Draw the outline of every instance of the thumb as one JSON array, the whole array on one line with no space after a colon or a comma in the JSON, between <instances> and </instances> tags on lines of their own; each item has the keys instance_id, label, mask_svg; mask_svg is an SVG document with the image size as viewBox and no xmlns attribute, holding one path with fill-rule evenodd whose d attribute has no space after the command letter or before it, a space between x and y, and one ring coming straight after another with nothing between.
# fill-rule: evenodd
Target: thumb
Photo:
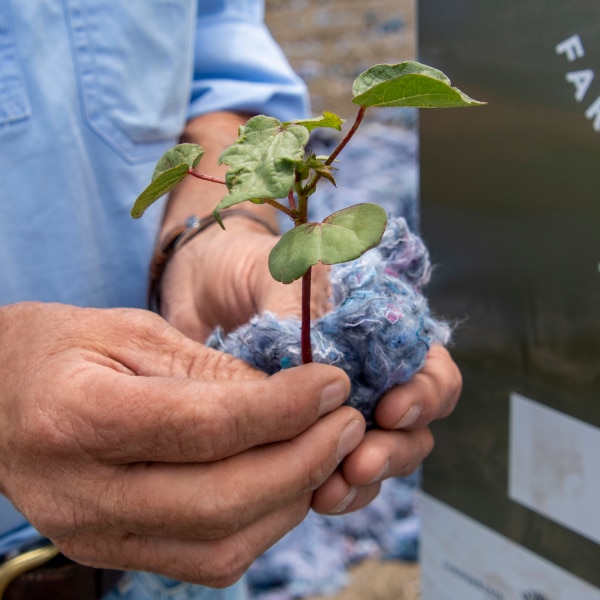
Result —
<instances>
[{"instance_id":1,"label":"thumb","mask_svg":"<svg viewBox=\"0 0 600 600\"><path fill-rule=\"evenodd\" d=\"M195 359L189 354L179 359L171 375L162 370L160 375L133 376L104 369L101 377L97 371L91 373L94 401L80 408L87 421L95 423L98 436L85 442L87 451L112 462L130 463L138 461L203 462L219 460L253 447L290 439L304 431L324 415L338 408L348 395L350 384L344 372L336 367L318 364L306 365L282 371L270 377L227 355L197 345L205 357L210 356L207 364L200 354ZM116 433L125 443L107 449L104 440ZM129 418L133 409L144 417L136 420Z\"/></svg>"}]
</instances>

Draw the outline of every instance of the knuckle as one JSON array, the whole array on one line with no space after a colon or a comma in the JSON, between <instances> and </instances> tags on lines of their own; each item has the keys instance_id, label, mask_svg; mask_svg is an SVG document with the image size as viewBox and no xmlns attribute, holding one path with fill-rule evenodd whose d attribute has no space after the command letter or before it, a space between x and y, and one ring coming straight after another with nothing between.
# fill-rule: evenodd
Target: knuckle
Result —
<instances>
[{"instance_id":1,"label":"knuckle","mask_svg":"<svg viewBox=\"0 0 600 600\"><path fill-rule=\"evenodd\" d=\"M254 553L250 552L248 546L238 542L233 544L233 540L227 540L207 556L204 562L203 566L206 577L202 578L205 585L216 588L223 588L231 586L238 581L249 568L258 552Z\"/></svg>"},{"instance_id":2,"label":"knuckle","mask_svg":"<svg viewBox=\"0 0 600 600\"><path fill-rule=\"evenodd\" d=\"M458 366L452 358L448 350L442 346L436 345L431 349L431 356L434 361L436 368L429 373L434 390L440 400L439 417L447 417L454 409L462 391L463 381L462 374Z\"/></svg>"},{"instance_id":3,"label":"knuckle","mask_svg":"<svg viewBox=\"0 0 600 600\"><path fill-rule=\"evenodd\" d=\"M411 464L411 472L415 470L431 452L434 446L434 438L431 430L427 427L414 431L411 437L413 448Z\"/></svg>"},{"instance_id":4,"label":"knuckle","mask_svg":"<svg viewBox=\"0 0 600 600\"><path fill-rule=\"evenodd\" d=\"M240 421L240 417L228 409L227 403L218 401L218 397L212 396L210 401L198 407L199 412L197 434L194 439L194 455L199 462L211 462L225 458L234 454L246 446L246 429Z\"/></svg>"},{"instance_id":5,"label":"knuckle","mask_svg":"<svg viewBox=\"0 0 600 600\"><path fill-rule=\"evenodd\" d=\"M440 407L439 404L442 400L442 396L437 392L436 383L432 378L426 375L422 375L422 378L424 391L421 396L421 400L419 405L420 411L419 419L415 425L428 424L439 416Z\"/></svg>"},{"instance_id":6,"label":"knuckle","mask_svg":"<svg viewBox=\"0 0 600 600\"><path fill-rule=\"evenodd\" d=\"M423 459L427 456L433 451L435 444L435 440L433 434L429 428L425 428L422 432L422 437L421 435L422 443L422 449Z\"/></svg>"},{"instance_id":7,"label":"knuckle","mask_svg":"<svg viewBox=\"0 0 600 600\"><path fill-rule=\"evenodd\" d=\"M312 491L321 486L328 478L335 469L336 464L332 464L328 461L321 461L315 464L306 463L303 468L305 469L306 475L306 480L305 489Z\"/></svg>"},{"instance_id":8,"label":"knuckle","mask_svg":"<svg viewBox=\"0 0 600 600\"><path fill-rule=\"evenodd\" d=\"M434 445L434 438L429 428L424 428L419 430L412 432L410 439L410 453L407 458L400 467L399 474L402 478L411 474L417 470L423 462L426 457L433 451Z\"/></svg>"},{"instance_id":9,"label":"knuckle","mask_svg":"<svg viewBox=\"0 0 600 600\"><path fill-rule=\"evenodd\" d=\"M210 484L207 480L204 489L206 493L195 495L182 505L185 515L181 515L183 520L187 514L194 514L198 524L193 534L207 540L216 541L226 539L240 530L246 522L247 518L247 496L227 487L222 487L219 482Z\"/></svg>"},{"instance_id":10,"label":"knuckle","mask_svg":"<svg viewBox=\"0 0 600 600\"><path fill-rule=\"evenodd\" d=\"M240 507L228 502L227 503L215 504L208 506L206 504L199 509L199 513L203 522L209 525L205 535L208 539L221 539L233 534L239 530L241 526L240 519Z\"/></svg>"},{"instance_id":11,"label":"knuckle","mask_svg":"<svg viewBox=\"0 0 600 600\"><path fill-rule=\"evenodd\" d=\"M457 365L454 364L452 380L449 388L448 414L453 410L459 398L462 391L463 383L463 379L462 374Z\"/></svg>"}]
</instances>

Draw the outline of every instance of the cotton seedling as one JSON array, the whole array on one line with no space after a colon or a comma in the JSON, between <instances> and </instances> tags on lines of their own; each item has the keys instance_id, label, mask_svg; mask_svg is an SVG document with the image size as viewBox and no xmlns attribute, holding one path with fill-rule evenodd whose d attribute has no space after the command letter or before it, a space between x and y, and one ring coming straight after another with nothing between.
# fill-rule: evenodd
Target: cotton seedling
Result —
<instances>
[{"instance_id":1,"label":"cotton seedling","mask_svg":"<svg viewBox=\"0 0 600 600\"><path fill-rule=\"evenodd\" d=\"M197 168L205 152L196 144L180 144L167 151L157 163L151 182L134 203L130 214L139 219L150 204L172 189L188 175L225 185L228 191L213 211L216 221L224 228L220 212L244 202L269 204L290 217L294 226L281 237L269 255L269 271L274 279L286 284L302 278L301 354L303 363L311 362L310 317L311 269L318 263L330 265L352 261L379 244L387 224L387 213L377 204L362 203L335 212L320 222L309 222L309 200L323 179L335 184L335 172L339 167L337 160L340 153L356 132L369 108L378 107L448 108L482 105L453 86L447 76L436 69L411 60L394 65L382 64L373 66L358 76L352 85L352 102L360 107L353 123L329 156L318 156L307 150L310 134L315 129L328 127L342 132L343 119L329 111L316 118L285 122L263 115L253 117L240 129L238 139L220 155L219 162L229 167L224 180L205 175Z\"/></svg>"}]
</instances>

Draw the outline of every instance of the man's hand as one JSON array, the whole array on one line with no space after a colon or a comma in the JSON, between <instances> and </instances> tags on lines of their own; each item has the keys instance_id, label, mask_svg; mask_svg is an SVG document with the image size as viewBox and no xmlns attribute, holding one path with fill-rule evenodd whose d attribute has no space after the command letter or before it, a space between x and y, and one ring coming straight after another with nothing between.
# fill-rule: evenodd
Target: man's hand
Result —
<instances>
[{"instance_id":1,"label":"man's hand","mask_svg":"<svg viewBox=\"0 0 600 600\"><path fill-rule=\"evenodd\" d=\"M179 329L196 340L203 341L218 324L228 330L245 323L254 315L268 310L281 316L300 315L300 283L285 285L273 281L268 271L267 257L277 238L266 233L262 227L247 219L230 218L226 222L226 233L215 227L209 228L175 254L165 272L162 290L165 317ZM345 460L343 464L315 493L312 506L319 512L334 513L348 512L363 507L377 495L381 480L387 477L406 475L417 468L433 448L433 439L429 427L431 421L448 416L456 406L462 385L461 375L447 350L440 346L433 346L429 353L423 369L408 382L391 390L380 400L375 417L381 429L368 432L362 444ZM198 117L187 125L185 140L200 143L208 151L199 166L216 164L218 154L237 137L237 127L246 120L244 116L226 113ZM188 178L171 194L165 223L179 224L192 212L208 215L225 193L213 184ZM313 268L313 295L311 309L313 319L327 311L330 290L326 268ZM274 218L268 206L245 204L266 218ZM223 166L210 174L225 174Z\"/></svg>"},{"instance_id":2,"label":"man's hand","mask_svg":"<svg viewBox=\"0 0 600 600\"><path fill-rule=\"evenodd\" d=\"M456 406L462 386L462 378L459 370L446 348L434 344L428 354L424 366L411 380L390 390L380 401L377 407L375 417L380 429L368 431L361 445L345 459L340 469L317 490L313 499L313 507L317 512L339 514L352 511L362 507L377 495L382 480L389 477L410 475L433 450L434 440L429 426L432 421L449 416Z\"/></svg>"},{"instance_id":3,"label":"man's hand","mask_svg":"<svg viewBox=\"0 0 600 600\"><path fill-rule=\"evenodd\" d=\"M231 217L225 221L225 232L215 225L200 234L176 253L167 265L162 282L162 313L166 320L192 339L203 342L218 325L228 331L245 324L255 315L268 310L280 315L300 315L301 299L301 280L286 285L276 281L269 274L268 259L270 251L279 238L268 233L261 225L243 217ZM331 294L327 267L318 264L312 270L311 317L316 318L328 311Z\"/></svg>"},{"instance_id":4,"label":"man's hand","mask_svg":"<svg viewBox=\"0 0 600 600\"><path fill-rule=\"evenodd\" d=\"M98 566L155 571L179 579L214 586L231 585L261 553L305 517L315 490L331 477L341 460L362 441L365 423L355 410L341 406L350 388L343 371L324 365L308 365L267 377L237 359L209 349L185 337L156 315L135 309L84 309L60 305L24 303L0 308L0 368L3 376L0 397L0 488L39 530L76 561Z\"/></svg>"},{"instance_id":5,"label":"man's hand","mask_svg":"<svg viewBox=\"0 0 600 600\"><path fill-rule=\"evenodd\" d=\"M255 314L268 310L282 316L300 315L300 286L279 284L271 279L267 267L268 252L274 243L273 236L244 229L254 225L240 221L225 232L216 230L209 236L191 242L189 248L183 248L168 269L164 280L163 295L166 318L185 333L202 341L216 325L220 324L228 330L245 323ZM408 382L391 390L380 400L376 412L376 419L380 429L367 432L363 443L345 460L342 467L314 494L313 508L319 512L336 514L356 510L366 505L377 495L381 481L388 477L408 475L418 467L432 450L434 440L428 425L433 421L448 416L456 406L462 385L461 374L447 350L439 345L434 345L428 354L423 368ZM316 277L312 287L315 292L312 305L313 318L325 313L330 292L327 271L313 268Z\"/></svg>"}]
</instances>

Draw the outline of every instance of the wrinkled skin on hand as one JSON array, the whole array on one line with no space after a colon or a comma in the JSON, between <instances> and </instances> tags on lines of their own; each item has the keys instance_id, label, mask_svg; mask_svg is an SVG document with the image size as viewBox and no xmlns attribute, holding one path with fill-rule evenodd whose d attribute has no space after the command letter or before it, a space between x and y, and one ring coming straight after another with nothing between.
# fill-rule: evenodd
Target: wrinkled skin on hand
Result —
<instances>
[{"instance_id":1,"label":"wrinkled skin on hand","mask_svg":"<svg viewBox=\"0 0 600 600\"><path fill-rule=\"evenodd\" d=\"M324 365L307 365L268 377L230 356L211 350L183 335L155 314L135 309L85 309L53 304L22 303L0 308L0 366L3 374L0 395L0 489L44 536L48 536L64 553L83 564L159 572L174 578L217 587L232 584L258 556L304 518L316 491L329 481L342 459L356 448L364 436L364 421L353 409L341 406L349 390L349 381L339 369Z\"/></svg>"},{"instance_id":2,"label":"wrinkled skin on hand","mask_svg":"<svg viewBox=\"0 0 600 600\"><path fill-rule=\"evenodd\" d=\"M284 285L272 280L267 267L267 255L277 239L251 226L251 231L246 230L248 223L226 221L227 232L214 228L200 235L174 257L167 270L163 285L163 297L166 304L165 317L175 326L196 339L204 340L219 323L227 331L247 322L253 315L267 310L282 316L300 315L300 288L298 284ZM312 506L318 512L335 514L349 512L363 507L377 495L382 480L388 477L408 475L419 466L432 450L434 442L429 426L432 421L446 417L454 410L462 387L462 375L447 350L439 345L433 345L429 352L424 367L408 382L389 391L379 402L375 417L380 429L369 431L360 446L346 458L338 470L315 491ZM330 291L327 270L314 268L312 317L320 316L327 310Z\"/></svg>"},{"instance_id":3,"label":"wrinkled skin on hand","mask_svg":"<svg viewBox=\"0 0 600 600\"><path fill-rule=\"evenodd\" d=\"M233 217L225 221L225 232L215 225L186 244L174 255L165 271L162 288L163 305L161 314L174 326L193 339L204 342L218 325L229 331L246 323L255 314L268 310L280 315L300 315L301 297L301 280L285 285L274 280L268 271L268 255L279 238L267 233L262 226L242 217ZM317 264L312 271L311 314L313 318L319 317L329 309L330 288L328 274L329 268Z\"/></svg>"}]
</instances>

